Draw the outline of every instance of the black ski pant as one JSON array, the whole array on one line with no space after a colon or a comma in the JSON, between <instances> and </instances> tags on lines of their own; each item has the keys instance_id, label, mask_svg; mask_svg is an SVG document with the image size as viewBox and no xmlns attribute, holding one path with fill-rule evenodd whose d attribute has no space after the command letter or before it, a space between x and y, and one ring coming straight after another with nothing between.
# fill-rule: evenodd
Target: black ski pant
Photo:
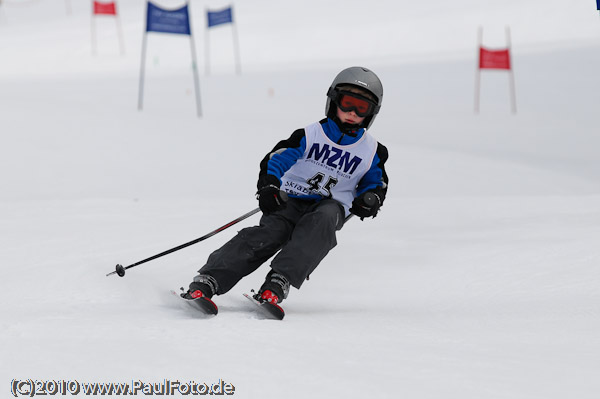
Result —
<instances>
[{"instance_id":1,"label":"black ski pant","mask_svg":"<svg viewBox=\"0 0 600 399\"><path fill-rule=\"evenodd\" d=\"M316 202L290 198L285 208L276 212L261 217L259 225L240 230L232 239L210 255L205 266L200 269L198 273L212 276L218 282L217 295L226 293L244 277L252 273L279 251L271 263L271 268L288 279L291 285L299 289L304 281L314 270L331 249L336 246L336 231L342 228L344 221L344 210L340 203L330 198Z\"/></svg>"}]
</instances>

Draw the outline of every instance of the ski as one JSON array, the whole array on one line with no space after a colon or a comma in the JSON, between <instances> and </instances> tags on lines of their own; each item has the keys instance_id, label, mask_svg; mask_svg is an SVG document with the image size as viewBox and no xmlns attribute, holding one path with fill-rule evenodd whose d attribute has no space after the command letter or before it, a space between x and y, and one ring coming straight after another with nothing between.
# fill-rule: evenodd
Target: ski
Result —
<instances>
[{"instance_id":1,"label":"ski","mask_svg":"<svg viewBox=\"0 0 600 399\"><path fill-rule=\"evenodd\" d=\"M279 305L268 302L260 302L251 295L244 293L243 295L259 308L262 314L269 318L278 320L282 320L284 318L285 314L284 310Z\"/></svg>"},{"instance_id":2,"label":"ski","mask_svg":"<svg viewBox=\"0 0 600 399\"><path fill-rule=\"evenodd\" d=\"M204 297L193 299L188 299L184 297L185 292L182 289L181 293L171 290L171 294L175 296L185 303L188 306L206 315L218 315L218 307L211 299ZM266 318L280 320L284 318L285 314L284 310L279 305L268 302L261 302L257 300L250 294L244 293L243 295L255 305L258 309Z\"/></svg>"},{"instance_id":3,"label":"ski","mask_svg":"<svg viewBox=\"0 0 600 399\"><path fill-rule=\"evenodd\" d=\"M176 296L193 308L200 311L205 314L210 315L218 315L218 308L216 304L210 299L205 297L201 297L196 299L188 299L183 297L184 293L182 288L182 293L178 293L172 289L170 293Z\"/></svg>"}]
</instances>

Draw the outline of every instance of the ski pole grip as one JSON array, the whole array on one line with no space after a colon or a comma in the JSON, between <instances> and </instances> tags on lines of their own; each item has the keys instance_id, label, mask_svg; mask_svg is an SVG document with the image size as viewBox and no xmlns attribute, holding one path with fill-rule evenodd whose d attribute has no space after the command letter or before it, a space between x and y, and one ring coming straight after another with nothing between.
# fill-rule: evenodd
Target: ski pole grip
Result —
<instances>
[{"instance_id":1,"label":"ski pole grip","mask_svg":"<svg viewBox=\"0 0 600 399\"><path fill-rule=\"evenodd\" d=\"M287 193L285 191L281 190L280 189L279 195L280 199L285 203L287 202L289 198Z\"/></svg>"},{"instance_id":2,"label":"ski pole grip","mask_svg":"<svg viewBox=\"0 0 600 399\"><path fill-rule=\"evenodd\" d=\"M369 192L365 193L365 194L363 199L366 206L370 207L374 205L378 202L377 196L374 194Z\"/></svg>"}]
</instances>

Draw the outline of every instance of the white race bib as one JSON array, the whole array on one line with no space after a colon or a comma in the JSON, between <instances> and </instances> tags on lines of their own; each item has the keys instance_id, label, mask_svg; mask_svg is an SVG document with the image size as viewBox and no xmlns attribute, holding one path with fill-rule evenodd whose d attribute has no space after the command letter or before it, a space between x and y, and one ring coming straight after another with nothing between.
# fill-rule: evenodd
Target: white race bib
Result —
<instances>
[{"instance_id":1,"label":"white race bib","mask_svg":"<svg viewBox=\"0 0 600 399\"><path fill-rule=\"evenodd\" d=\"M315 123L305 127L306 149L302 157L283 175L281 188L290 194L299 196L316 194L328 198L332 198L343 204L347 215L356 193L356 186L370 168L377 150L377 141L366 133L355 143L348 145L339 145L330 140L326 135L320 123Z\"/></svg>"}]
</instances>

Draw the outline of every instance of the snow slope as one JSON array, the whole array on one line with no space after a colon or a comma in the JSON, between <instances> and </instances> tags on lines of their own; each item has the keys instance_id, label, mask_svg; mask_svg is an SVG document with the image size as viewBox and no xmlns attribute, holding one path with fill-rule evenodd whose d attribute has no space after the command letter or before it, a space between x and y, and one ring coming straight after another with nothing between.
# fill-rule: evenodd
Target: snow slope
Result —
<instances>
[{"instance_id":1,"label":"snow slope","mask_svg":"<svg viewBox=\"0 0 600 399\"><path fill-rule=\"evenodd\" d=\"M597 398L600 351L600 168L598 122L600 51L600 22L592 1L433 1L422 3L377 0L365 10L364 2L275 2L260 0L236 4L243 74L235 76L229 27L211 30L211 76L204 76L204 6L219 8L229 3L221 1L192 2L204 118L196 118L189 42L185 37L149 36L144 111L137 110L144 1L119 1L126 53L121 57L113 19L97 19L98 56L91 56L89 1L72 1L70 16L63 0L4 0L0 6L0 260L3 272L0 281L0 391L8 397L13 379L63 380L89 382L227 381L235 386L234 397L341 398ZM323 115L326 88L340 69L357 64L372 67L385 83L385 101L371 132L390 149L388 199L379 217L366 221L353 220L338 234L339 243L300 291L293 290L285 304L287 315L283 322L260 320L241 293L260 286L268 264L217 300L220 316L204 320L183 308L168 292L188 283L209 254L239 229L257 222L257 216L200 244L129 270L124 278L104 276L118 263L129 264L198 237L256 207L254 193L259 161L277 141ZM481 114L473 115L476 30L484 25L484 44L503 46L505 25L511 26L518 113L510 114L507 75L489 71L482 76ZM162 0L161 4L174 7L184 2Z\"/></svg>"}]
</instances>

